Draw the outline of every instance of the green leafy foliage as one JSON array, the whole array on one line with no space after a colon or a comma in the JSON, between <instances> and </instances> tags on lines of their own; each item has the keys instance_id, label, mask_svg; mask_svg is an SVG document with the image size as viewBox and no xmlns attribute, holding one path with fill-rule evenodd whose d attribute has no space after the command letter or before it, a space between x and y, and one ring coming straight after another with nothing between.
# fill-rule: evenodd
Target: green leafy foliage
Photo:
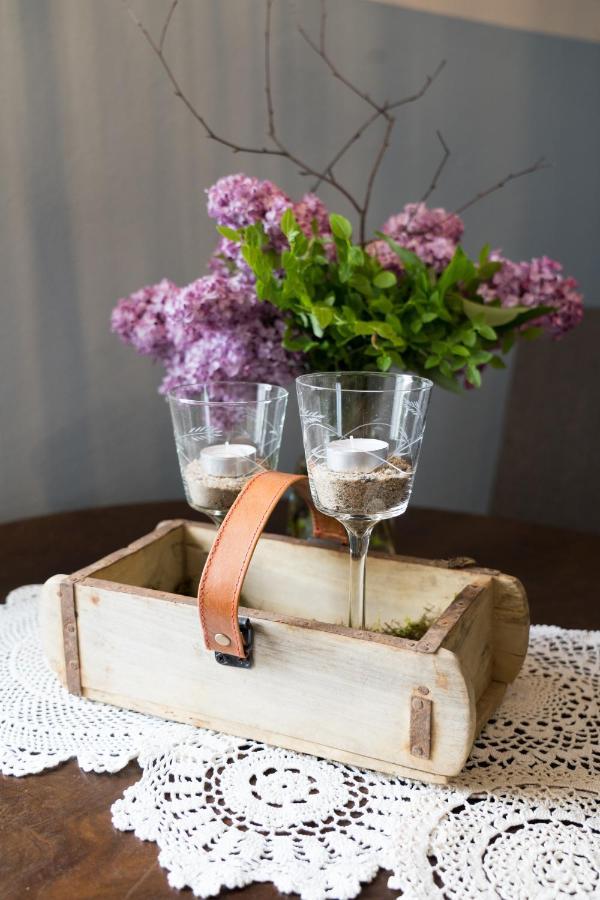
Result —
<instances>
[{"instance_id":1,"label":"green leafy foliage","mask_svg":"<svg viewBox=\"0 0 600 900\"><path fill-rule=\"evenodd\" d=\"M394 367L427 375L443 387L456 390L464 383L480 387L482 367L504 368L501 355L507 353L520 333L529 340L540 331L535 326L521 332L521 325L546 313L546 308L502 308L498 303L484 304L477 294L479 286L491 278L501 265L489 259L489 247L484 247L476 263L459 246L445 270L439 276L418 257L384 234L378 234L398 256L402 271L398 277L352 240L352 224L341 215L330 215L331 238L304 235L290 209L282 216L281 227L289 246L279 254L271 250L261 223L239 230L218 228L223 237L241 242L243 257L255 274L257 295L286 313L287 325L283 340L285 348L303 353L311 370L388 370Z\"/></svg>"}]
</instances>

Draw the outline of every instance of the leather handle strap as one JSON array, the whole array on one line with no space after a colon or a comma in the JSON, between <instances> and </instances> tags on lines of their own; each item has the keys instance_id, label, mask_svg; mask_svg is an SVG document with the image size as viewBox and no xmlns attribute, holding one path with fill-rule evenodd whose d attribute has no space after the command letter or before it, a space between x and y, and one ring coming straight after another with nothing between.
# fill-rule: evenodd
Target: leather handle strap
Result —
<instances>
[{"instance_id":1,"label":"leather handle strap","mask_svg":"<svg viewBox=\"0 0 600 900\"><path fill-rule=\"evenodd\" d=\"M306 476L289 474L276 471L266 471L250 479L232 505L220 527L204 567L198 590L198 606L206 646L209 650L218 651L245 659L244 646L238 622L238 605L244 578L257 543L273 509L289 487L294 486L307 502L311 512L314 536L332 539L342 542L346 540L345 530L339 522L319 512L313 504Z\"/></svg>"}]
</instances>

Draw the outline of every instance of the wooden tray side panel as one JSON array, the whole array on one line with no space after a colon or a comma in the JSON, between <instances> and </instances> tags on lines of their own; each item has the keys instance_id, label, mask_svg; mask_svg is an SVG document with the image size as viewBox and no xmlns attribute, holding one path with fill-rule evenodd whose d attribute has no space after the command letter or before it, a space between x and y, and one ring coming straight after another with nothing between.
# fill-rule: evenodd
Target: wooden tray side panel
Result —
<instances>
[{"instance_id":1,"label":"wooden tray side panel","mask_svg":"<svg viewBox=\"0 0 600 900\"><path fill-rule=\"evenodd\" d=\"M472 684L476 701L483 695L492 680L494 667L493 610L494 584L489 577L487 583L465 610L441 645L454 653L460 662L466 680Z\"/></svg>"},{"instance_id":2,"label":"wooden tray side panel","mask_svg":"<svg viewBox=\"0 0 600 900\"><path fill-rule=\"evenodd\" d=\"M370 640L354 639L334 630L299 626L256 612L252 614L255 630L255 663L251 670L221 667L204 647L195 608L189 604L131 595L79 582L76 591L83 696L233 733L303 750L386 771L417 769L436 777L458 774L472 745L476 718L475 699L453 654L444 650L430 656ZM424 760L411 756L409 744L411 697L418 686L426 687L433 704L431 759ZM47 605L53 602L51 589L44 597ZM48 631L57 639L57 628ZM55 646L51 659L59 655Z\"/></svg>"},{"instance_id":3,"label":"wooden tray side panel","mask_svg":"<svg viewBox=\"0 0 600 900\"><path fill-rule=\"evenodd\" d=\"M348 570L348 548L333 548L279 536L265 535L259 541L245 579L242 595L245 605L303 618L312 617L322 622L343 623L347 612ZM369 555L367 566L367 625L374 625L408 617L419 619L426 607L434 613L441 613L462 589L477 579L471 571L452 570L442 565L428 565L418 561L376 553ZM186 528L186 554L188 575L197 579L204 563L215 533L211 526L188 524Z\"/></svg>"},{"instance_id":4,"label":"wooden tray side panel","mask_svg":"<svg viewBox=\"0 0 600 900\"><path fill-rule=\"evenodd\" d=\"M494 680L508 684L516 678L521 668L527 653L529 639L530 619L526 593L522 584L517 578L502 574L494 577L494 605L493 628L494 664L492 676Z\"/></svg>"}]
</instances>

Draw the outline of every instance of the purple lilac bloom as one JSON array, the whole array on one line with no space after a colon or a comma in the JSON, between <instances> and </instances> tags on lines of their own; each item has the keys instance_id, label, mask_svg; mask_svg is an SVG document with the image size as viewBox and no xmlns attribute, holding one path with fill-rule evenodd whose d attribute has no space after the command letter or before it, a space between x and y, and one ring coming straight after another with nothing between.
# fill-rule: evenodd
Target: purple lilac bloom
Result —
<instances>
[{"instance_id":1,"label":"purple lilac bloom","mask_svg":"<svg viewBox=\"0 0 600 900\"><path fill-rule=\"evenodd\" d=\"M583 316L583 302L576 280L562 275L562 265L548 257L535 258L528 262L515 263L502 257L496 250L489 258L502 262L502 267L493 277L489 283L479 288L479 294L486 303L498 298L504 307L521 306L533 308L539 306L553 307L553 311L535 320L535 324L540 325L553 337L559 338L579 324Z\"/></svg>"},{"instance_id":2,"label":"purple lilac bloom","mask_svg":"<svg viewBox=\"0 0 600 900\"><path fill-rule=\"evenodd\" d=\"M302 370L301 355L289 353L282 346L284 323L279 317L270 322L265 321L258 315L244 323L210 326L203 329L201 336L186 349L174 356L166 365L166 374L160 389L163 394L181 384L214 380L260 381L277 384L289 384Z\"/></svg>"},{"instance_id":3,"label":"purple lilac bloom","mask_svg":"<svg viewBox=\"0 0 600 900\"><path fill-rule=\"evenodd\" d=\"M176 351L184 350L201 338L207 328L229 328L243 323L256 317L259 313L258 308L259 302L252 288L242 287L226 274L213 272L198 279L171 296L165 307L166 326L168 335Z\"/></svg>"},{"instance_id":4,"label":"purple lilac bloom","mask_svg":"<svg viewBox=\"0 0 600 900\"><path fill-rule=\"evenodd\" d=\"M221 178L206 192L208 199L207 207L209 216L216 220L218 224L237 229L262 221L268 234L274 228L278 228L282 213L293 204L286 194L270 181L266 180L262 181L239 173Z\"/></svg>"},{"instance_id":5,"label":"purple lilac bloom","mask_svg":"<svg viewBox=\"0 0 600 900\"><path fill-rule=\"evenodd\" d=\"M313 233L313 222L317 231L320 236L326 236L331 235L331 231L329 223L329 213L326 207L319 197L312 193L308 193L303 196L300 202L294 204L292 208L298 225L307 237L311 237Z\"/></svg>"},{"instance_id":6,"label":"purple lilac bloom","mask_svg":"<svg viewBox=\"0 0 600 900\"><path fill-rule=\"evenodd\" d=\"M168 325L165 314L165 304L169 303L178 291L177 285L164 278L159 284L147 286L135 292L128 297L119 300L111 316L111 330L125 342L134 347L138 353L164 359L173 351L168 329Z\"/></svg>"},{"instance_id":7,"label":"purple lilac bloom","mask_svg":"<svg viewBox=\"0 0 600 900\"><path fill-rule=\"evenodd\" d=\"M464 226L460 217L441 208L430 209L423 203L412 203L406 205L401 213L391 216L386 222L381 230L403 247L415 253L427 265L439 273L448 265L462 236ZM402 266L397 256L382 239L371 243L366 247L367 251L376 257L384 268L391 268L401 272Z\"/></svg>"}]
</instances>

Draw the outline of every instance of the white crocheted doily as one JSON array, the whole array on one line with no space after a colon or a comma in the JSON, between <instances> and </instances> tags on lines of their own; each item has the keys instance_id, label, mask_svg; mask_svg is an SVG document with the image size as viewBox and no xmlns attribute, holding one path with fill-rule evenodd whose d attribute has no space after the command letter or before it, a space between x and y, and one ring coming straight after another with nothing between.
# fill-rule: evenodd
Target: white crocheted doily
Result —
<instances>
[{"instance_id":1,"label":"white crocheted doily","mask_svg":"<svg viewBox=\"0 0 600 900\"><path fill-rule=\"evenodd\" d=\"M0 611L0 768L5 774L22 775L41 771L74 756L87 771L116 771L137 756L143 775L112 807L114 826L156 842L172 887L190 886L196 895L207 897L257 881L271 881L283 892L296 892L308 900L352 898L381 866L393 871L388 885L410 900L496 898L512 899L600 897L600 633L566 630L545 626L533 627L528 660L497 714L479 738L463 775L449 787L430 786L373 773L248 741L159 720L74 697L65 692L45 664L38 639L36 616L38 586L15 590Z\"/></svg>"}]
</instances>

